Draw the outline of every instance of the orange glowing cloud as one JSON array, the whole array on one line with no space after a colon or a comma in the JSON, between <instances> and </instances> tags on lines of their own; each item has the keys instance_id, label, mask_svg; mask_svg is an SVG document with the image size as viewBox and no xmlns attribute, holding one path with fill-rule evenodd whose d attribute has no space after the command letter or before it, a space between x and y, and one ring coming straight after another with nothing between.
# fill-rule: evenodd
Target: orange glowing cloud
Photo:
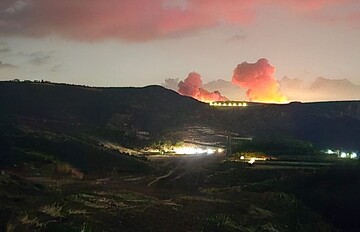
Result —
<instances>
[{"instance_id":1,"label":"orange glowing cloud","mask_svg":"<svg viewBox=\"0 0 360 232\"><path fill-rule=\"evenodd\" d=\"M210 92L203 88L201 88L202 84L201 75L195 72L191 72L185 80L180 82L178 85L179 89L178 92L182 95L189 96L203 102L224 101L228 100L227 98L221 95L218 91Z\"/></svg>"},{"instance_id":2,"label":"orange glowing cloud","mask_svg":"<svg viewBox=\"0 0 360 232\"><path fill-rule=\"evenodd\" d=\"M263 58L259 60L255 63L249 63L245 62L240 64L234 69L233 74L232 80L233 84L240 86L241 88L248 89L246 93L249 100L257 102L280 103L288 101L285 96L280 92L279 88L280 86L278 82L274 77L275 67L271 66L267 60Z\"/></svg>"}]
</instances>

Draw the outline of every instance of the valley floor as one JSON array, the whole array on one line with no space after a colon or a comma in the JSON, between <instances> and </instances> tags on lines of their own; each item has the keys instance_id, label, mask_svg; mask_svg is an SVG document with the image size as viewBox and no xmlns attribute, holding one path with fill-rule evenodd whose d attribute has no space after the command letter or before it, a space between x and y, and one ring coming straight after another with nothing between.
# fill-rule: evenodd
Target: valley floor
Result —
<instances>
[{"instance_id":1,"label":"valley floor","mask_svg":"<svg viewBox=\"0 0 360 232\"><path fill-rule=\"evenodd\" d=\"M137 175L117 172L94 174L86 174L82 180L66 175L54 175L50 168L34 166L30 164L4 169L0 176L1 191L0 196L0 215L1 231L273 231L357 231L359 227L357 207L360 201L356 193L359 187L359 169L356 164L330 163L291 162L260 163L252 165L245 163L228 161L222 156L201 156L199 157L153 158L148 161L158 170L152 173Z\"/></svg>"}]
</instances>

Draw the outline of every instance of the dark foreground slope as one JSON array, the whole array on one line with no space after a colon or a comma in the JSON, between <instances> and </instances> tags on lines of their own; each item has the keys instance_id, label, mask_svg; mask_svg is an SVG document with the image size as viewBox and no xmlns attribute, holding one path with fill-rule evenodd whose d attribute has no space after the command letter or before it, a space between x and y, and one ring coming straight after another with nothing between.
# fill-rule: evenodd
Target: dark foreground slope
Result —
<instances>
[{"instance_id":1,"label":"dark foreground slope","mask_svg":"<svg viewBox=\"0 0 360 232\"><path fill-rule=\"evenodd\" d=\"M164 157L148 159L140 154L130 155L123 153L122 147L139 148L180 130L196 125L253 137L258 141L266 141L271 144L282 138L288 141L306 140L317 146L359 150L360 102L336 102L305 104L271 105L255 104L242 109L214 108L158 86L151 86L143 88L94 88L46 83L26 83L0 82L0 231L272 231L359 231L359 209L360 169L357 160L342 161L336 160L317 162L292 162L272 161L251 166L222 156L196 157ZM149 134L149 141L138 136L139 131L142 136ZM278 144L278 152L289 148Z\"/></svg>"},{"instance_id":2,"label":"dark foreground slope","mask_svg":"<svg viewBox=\"0 0 360 232\"><path fill-rule=\"evenodd\" d=\"M163 130L195 117L193 113L203 106L191 98L182 98L175 93L156 86L141 88L95 88L45 83L24 83L2 82L0 86L0 145L1 151L0 160L2 165L16 163L17 160L40 159L56 159L70 164L84 171L109 170L115 169L119 171L143 171L148 169L142 160L120 154L99 145L100 143L109 141L128 146L135 146L143 144L137 144L136 131L141 130L149 131L154 135Z\"/></svg>"}]
</instances>

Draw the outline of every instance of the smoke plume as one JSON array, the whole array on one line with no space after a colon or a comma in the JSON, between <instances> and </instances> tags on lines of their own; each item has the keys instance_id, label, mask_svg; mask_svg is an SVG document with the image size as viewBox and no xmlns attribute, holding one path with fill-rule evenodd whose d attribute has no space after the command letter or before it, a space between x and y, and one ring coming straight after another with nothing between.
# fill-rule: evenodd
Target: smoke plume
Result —
<instances>
[{"instance_id":1,"label":"smoke plume","mask_svg":"<svg viewBox=\"0 0 360 232\"><path fill-rule=\"evenodd\" d=\"M239 65L235 68L233 72L232 83L241 87L247 89L246 95L250 101L263 102L275 102L279 103L287 101L286 97L281 93L279 89L280 85L273 75L275 71L275 67L271 66L268 61L268 60L263 58L259 60L255 63L249 63L245 62Z\"/></svg>"},{"instance_id":2,"label":"smoke plume","mask_svg":"<svg viewBox=\"0 0 360 232\"><path fill-rule=\"evenodd\" d=\"M210 92L205 89L201 87L202 85L201 75L195 72L191 72L185 80L180 82L178 85L179 89L178 92L182 95L189 96L194 98L200 101L206 102L219 101L224 101L228 100L227 98L221 95L219 91Z\"/></svg>"},{"instance_id":3,"label":"smoke plume","mask_svg":"<svg viewBox=\"0 0 360 232\"><path fill-rule=\"evenodd\" d=\"M179 79L177 78L169 78L165 79L164 83L162 83L162 86L166 88L177 92L178 90Z\"/></svg>"}]
</instances>

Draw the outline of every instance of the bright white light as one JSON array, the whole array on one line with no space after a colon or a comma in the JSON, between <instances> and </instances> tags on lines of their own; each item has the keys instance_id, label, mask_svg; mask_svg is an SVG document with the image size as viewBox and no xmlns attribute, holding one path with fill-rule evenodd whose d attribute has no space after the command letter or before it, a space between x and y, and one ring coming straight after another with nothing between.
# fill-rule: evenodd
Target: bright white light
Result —
<instances>
[{"instance_id":1,"label":"bright white light","mask_svg":"<svg viewBox=\"0 0 360 232\"><path fill-rule=\"evenodd\" d=\"M255 158L251 158L248 162L249 164L253 164L256 160Z\"/></svg>"},{"instance_id":2,"label":"bright white light","mask_svg":"<svg viewBox=\"0 0 360 232\"><path fill-rule=\"evenodd\" d=\"M217 151L219 153L223 153L224 149L220 148L218 148Z\"/></svg>"},{"instance_id":3,"label":"bright white light","mask_svg":"<svg viewBox=\"0 0 360 232\"><path fill-rule=\"evenodd\" d=\"M175 153L178 154L196 154L196 148L190 147L177 147L179 148L174 148Z\"/></svg>"},{"instance_id":4,"label":"bright white light","mask_svg":"<svg viewBox=\"0 0 360 232\"><path fill-rule=\"evenodd\" d=\"M209 148L205 149L194 147L176 147L175 149L174 147L174 152L177 154L191 155L198 154L206 154L210 155L215 153L216 151L215 149L211 149Z\"/></svg>"},{"instance_id":5,"label":"bright white light","mask_svg":"<svg viewBox=\"0 0 360 232\"><path fill-rule=\"evenodd\" d=\"M243 156L241 156L240 159L243 160L246 158Z\"/></svg>"},{"instance_id":6,"label":"bright white light","mask_svg":"<svg viewBox=\"0 0 360 232\"><path fill-rule=\"evenodd\" d=\"M356 159L357 157L357 153L353 152L352 154L351 152L350 158L352 159Z\"/></svg>"},{"instance_id":7,"label":"bright white light","mask_svg":"<svg viewBox=\"0 0 360 232\"><path fill-rule=\"evenodd\" d=\"M324 153L329 154L334 154L335 152L329 149Z\"/></svg>"},{"instance_id":8,"label":"bright white light","mask_svg":"<svg viewBox=\"0 0 360 232\"><path fill-rule=\"evenodd\" d=\"M211 106L221 106L234 107L238 106L239 107L247 107L248 105L247 103L235 102L209 102L207 103Z\"/></svg>"},{"instance_id":9,"label":"bright white light","mask_svg":"<svg viewBox=\"0 0 360 232\"><path fill-rule=\"evenodd\" d=\"M342 158L346 158L347 156L348 155L344 152L341 152L340 157Z\"/></svg>"}]
</instances>

